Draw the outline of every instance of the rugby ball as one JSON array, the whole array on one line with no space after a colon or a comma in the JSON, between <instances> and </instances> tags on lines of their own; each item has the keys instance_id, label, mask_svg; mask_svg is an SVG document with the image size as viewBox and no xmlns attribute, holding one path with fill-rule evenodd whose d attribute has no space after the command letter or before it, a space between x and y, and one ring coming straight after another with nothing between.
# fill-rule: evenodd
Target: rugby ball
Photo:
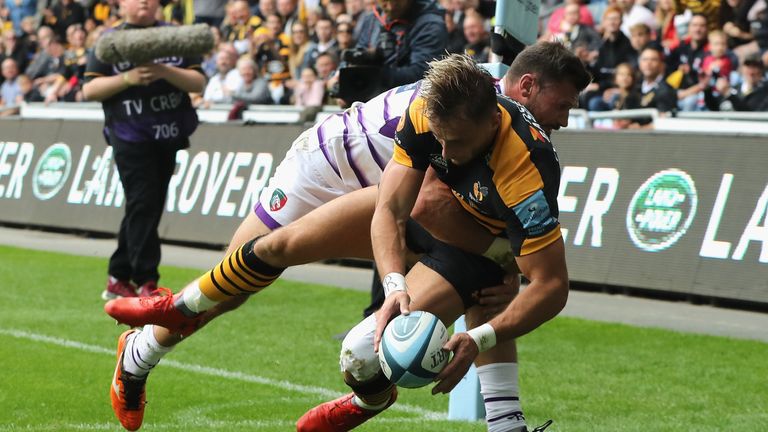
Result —
<instances>
[{"instance_id":1,"label":"rugby ball","mask_svg":"<svg viewBox=\"0 0 768 432\"><path fill-rule=\"evenodd\" d=\"M381 367L385 375L396 385L408 388L415 388L422 387L432 382L437 374L442 370L448 361L449 353L442 350L443 345L448 341L448 334L445 325L433 314L423 311L413 311L408 315L399 315L387 325L382 336L378 354Z\"/></svg>"}]
</instances>

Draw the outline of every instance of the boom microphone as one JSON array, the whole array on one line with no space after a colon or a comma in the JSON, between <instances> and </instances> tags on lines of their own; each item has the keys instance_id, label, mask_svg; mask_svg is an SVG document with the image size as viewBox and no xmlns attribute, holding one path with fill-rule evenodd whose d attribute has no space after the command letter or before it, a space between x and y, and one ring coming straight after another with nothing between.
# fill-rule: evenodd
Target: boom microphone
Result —
<instances>
[{"instance_id":1,"label":"boom microphone","mask_svg":"<svg viewBox=\"0 0 768 432\"><path fill-rule=\"evenodd\" d=\"M136 65L148 63L155 59L174 56L183 57L191 57L201 55L210 51L214 45L213 36L207 24L198 24L194 25L153 27L144 29L132 29L113 31L102 36L98 41L95 47L96 57L104 63L113 64L124 62L129 62Z\"/></svg>"}]
</instances>

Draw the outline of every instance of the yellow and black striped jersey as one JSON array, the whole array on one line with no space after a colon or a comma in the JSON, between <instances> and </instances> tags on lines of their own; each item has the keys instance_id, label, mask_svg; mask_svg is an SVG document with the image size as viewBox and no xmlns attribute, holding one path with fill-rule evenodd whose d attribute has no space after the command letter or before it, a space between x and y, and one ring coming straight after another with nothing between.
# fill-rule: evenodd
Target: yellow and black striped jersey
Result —
<instances>
[{"instance_id":1,"label":"yellow and black striped jersey","mask_svg":"<svg viewBox=\"0 0 768 432\"><path fill-rule=\"evenodd\" d=\"M466 164L458 166L442 158L442 147L431 132L424 114L424 98L418 97L413 101L401 119L395 136L394 161L402 165L425 171L430 164L436 171L439 178L449 186L464 208L482 225L496 235L509 237L517 257L533 253L556 241L561 235L558 219L559 214L557 199L560 177L560 169L557 154L547 136L527 109L520 104L500 94L497 98L497 106L501 114L501 123L493 144L487 151Z\"/></svg>"}]
</instances>

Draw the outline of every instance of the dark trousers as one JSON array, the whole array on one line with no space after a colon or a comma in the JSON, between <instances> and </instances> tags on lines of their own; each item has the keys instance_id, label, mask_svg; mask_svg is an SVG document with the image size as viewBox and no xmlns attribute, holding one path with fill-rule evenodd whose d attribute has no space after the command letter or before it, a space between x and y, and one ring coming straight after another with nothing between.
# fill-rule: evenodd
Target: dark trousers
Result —
<instances>
[{"instance_id":1,"label":"dark trousers","mask_svg":"<svg viewBox=\"0 0 768 432\"><path fill-rule=\"evenodd\" d=\"M125 195L125 213L120 226L117 248L109 260L109 274L121 280L132 280L138 285L159 279L158 268L161 256L158 228L163 211L169 182L175 168L175 155L180 146L176 143L129 143L112 139L113 154Z\"/></svg>"}]
</instances>

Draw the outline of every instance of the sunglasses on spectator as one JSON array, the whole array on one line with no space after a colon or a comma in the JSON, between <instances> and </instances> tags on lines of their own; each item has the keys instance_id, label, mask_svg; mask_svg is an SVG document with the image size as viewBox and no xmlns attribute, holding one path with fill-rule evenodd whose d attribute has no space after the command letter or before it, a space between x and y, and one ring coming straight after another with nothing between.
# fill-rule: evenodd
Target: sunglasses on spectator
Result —
<instances>
[{"instance_id":1,"label":"sunglasses on spectator","mask_svg":"<svg viewBox=\"0 0 768 432\"><path fill-rule=\"evenodd\" d=\"M351 28L347 27L339 27L337 30L338 33L345 33L352 34L353 32Z\"/></svg>"}]
</instances>

